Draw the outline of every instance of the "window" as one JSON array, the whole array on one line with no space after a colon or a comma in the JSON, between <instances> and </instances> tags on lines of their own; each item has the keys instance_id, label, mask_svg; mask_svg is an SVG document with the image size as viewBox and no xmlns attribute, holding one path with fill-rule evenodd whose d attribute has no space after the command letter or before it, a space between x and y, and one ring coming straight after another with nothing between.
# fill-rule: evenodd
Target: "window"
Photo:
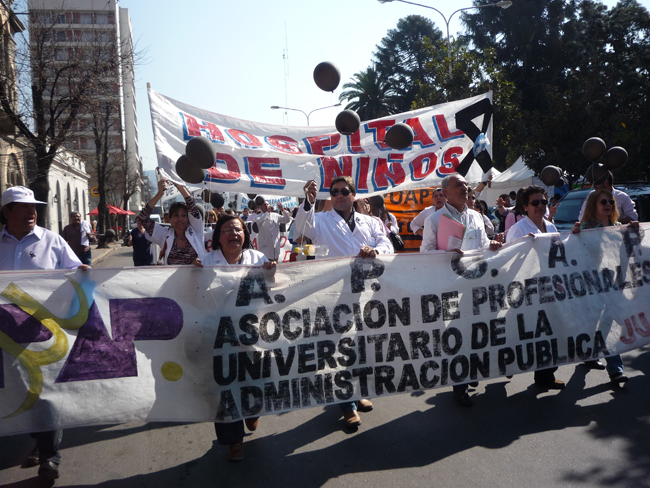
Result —
<instances>
[{"instance_id":1,"label":"window","mask_svg":"<svg viewBox=\"0 0 650 488\"><path fill-rule=\"evenodd\" d=\"M70 58L68 49L56 49L55 54L55 59L58 61L66 61Z\"/></svg>"},{"instance_id":2,"label":"window","mask_svg":"<svg viewBox=\"0 0 650 488\"><path fill-rule=\"evenodd\" d=\"M67 36L66 31L57 31L55 34L55 40L61 42L63 42L67 40Z\"/></svg>"},{"instance_id":3,"label":"window","mask_svg":"<svg viewBox=\"0 0 650 488\"><path fill-rule=\"evenodd\" d=\"M93 32L91 31L82 31L81 34L81 41L84 42L92 42L93 38Z\"/></svg>"},{"instance_id":4,"label":"window","mask_svg":"<svg viewBox=\"0 0 650 488\"><path fill-rule=\"evenodd\" d=\"M80 16L80 22L78 23L85 24L92 24L92 14L90 13L81 13Z\"/></svg>"},{"instance_id":5,"label":"window","mask_svg":"<svg viewBox=\"0 0 650 488\"><path fill-rule=\"evenodd\" d=\"M65 24L66 22L66 15L64 14L55 14L54 24Z\"/></svg>"},{"instance_id":6,"label":"window","mask_svg":"<svg viewBox=\"0 0 650 488\"><path fill-rule=\"evenodd\" d=\"M96 24L108 24L108 15L106 14L97 13L96 15L95 13L96 19Z\"/></svg>"}]
</instances>

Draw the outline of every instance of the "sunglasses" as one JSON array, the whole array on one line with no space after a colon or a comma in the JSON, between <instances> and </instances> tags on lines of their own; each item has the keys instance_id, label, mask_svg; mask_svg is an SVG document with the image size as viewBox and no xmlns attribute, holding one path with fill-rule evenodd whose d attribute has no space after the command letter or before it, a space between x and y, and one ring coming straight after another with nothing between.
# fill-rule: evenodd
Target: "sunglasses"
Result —
<instances>
[{"instance_id":1,"label":"sunglasses","mask_svg":"<svg viewBox=\"0 0 650 488\"><path fill-rule=\"evenodd\" d=\"M334 197L338 196L340 190L341 195L346 197L350 195L351 193L351 191L347 188L342 188L341 190L337 189L330 190L330 194L333 198Z\"/></svg>"},{"instance_id":2,"label":"sunglasses","mask_svg":"<svg viewBox=\"0 0 650 488\"><path fill-rule=\"evenodd\" d=\"M541 204L541 205L545 205L544 206L548 204L548 200L544 199L535 199L537 200L533 200L529 203L534 207L536 207Z\"/></svg>"},{"instance_id":3,"label":"sunglasses","mask_svg":"<svg viewBox=\"0 0 650 488\"><path fill-rule=\"evenodd\" d=\"M601 199L600 202L601 205L606 205L608 204L613 206L615 204L615 200L603 199Z\"/></svg>"}]
</instances>

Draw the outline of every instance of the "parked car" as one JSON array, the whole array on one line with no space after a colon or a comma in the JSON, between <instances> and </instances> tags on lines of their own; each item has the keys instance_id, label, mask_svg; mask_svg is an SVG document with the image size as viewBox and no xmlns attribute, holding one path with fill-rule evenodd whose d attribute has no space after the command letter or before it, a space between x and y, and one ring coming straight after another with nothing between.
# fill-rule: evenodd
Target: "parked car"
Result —
<instances>
[{"instance_id":1,"label":"parked car","mask_svg":"<svg viewBox=\"0 0 650 488\"><path fill-rule=\"evenodd\" d=\"M590 187L581 189L573 190L565 195L559 202L559 206L556 214L554 218L554 222L559 232L568 232L578 219L583 203L591 191ZM616 189L623 191L628 194L635 203L635 208L638 214L638 220L641 222L650 222L650 183L623 183L615 185Z\"/></svg>"}]
</instances>

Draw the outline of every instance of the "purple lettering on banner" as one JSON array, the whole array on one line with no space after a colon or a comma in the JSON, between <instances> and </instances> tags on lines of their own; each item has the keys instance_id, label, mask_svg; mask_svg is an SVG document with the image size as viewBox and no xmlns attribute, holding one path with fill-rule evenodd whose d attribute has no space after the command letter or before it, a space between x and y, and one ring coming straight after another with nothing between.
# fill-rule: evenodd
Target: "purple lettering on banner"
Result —
<instances>
[{"instance_id":1,"label":"purple lettering on banner","mask_svg":"<svg viewBox=\"0 0 650 488\"><path fill-rule=\"evenodd\" d=\"M52 337L52 333L37 320L14 304L0 305L0 330L6 334L17 343L21 344L25 343L44 342ZM3 357L2 351L0 348L0 389L4 387L4 380Z\"/></svg>"},{"instance_id":2,"label":"purple lettering on banner","mask_svg":"<svg viewBox=\"0 0 650 488\"><path fill-rule=\"evenodd\" d=\"M176 302L167 298L143 298L141 299L115 299L109 301L111 324L113 339L109 337L95 303L90 307L88 320L79 331L77 338L68 358L56 381L56 383L97 379L110 379L137 376L137 360L133 340L171 340L179 334L183 324L183 316L182 311Z\"/></svg>"}]
</instances>

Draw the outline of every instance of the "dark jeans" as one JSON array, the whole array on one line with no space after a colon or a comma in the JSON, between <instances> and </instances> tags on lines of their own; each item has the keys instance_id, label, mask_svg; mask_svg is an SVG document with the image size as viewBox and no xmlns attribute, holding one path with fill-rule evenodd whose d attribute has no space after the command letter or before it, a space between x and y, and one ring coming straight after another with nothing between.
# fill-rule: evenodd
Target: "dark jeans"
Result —
<instances>
[{"instance_id":1,"label":"dark jeans","mask_svg":"<svg viewBox=\"0 0 650 488\"><path fill-rule=\"evenodd\" d=\"M42 464L47 461L51 461L58 466L61 461L61 456L59 450L59 446L62 439L62 430L54 430L56 431L51 431L32 433L29 435L36 440L36 446L39 452L39 463Z\"/></svg>"},{"instance_id":2,"label":"dark jeans","mask_svg":"<svg viewBox=\"0 0 650 488\"><path fill-rule=\"evenodd\" d=\"M229 445L242 442L244 437L244 421L242 420L226 423L215 423L215 430L217 437L218 445Z\"/></svg>"},{"instance_id":3,"label":"dark jeans","mask_svg":"<svg viewBox=\"0 0 650 488\"><path fill-rule=\"evenodd\" d=\"M77 255L82 263L88 265L88 266L92 266L92 253L90 248L89 250L83 253Z\"/></svg>"}]
</instances>

